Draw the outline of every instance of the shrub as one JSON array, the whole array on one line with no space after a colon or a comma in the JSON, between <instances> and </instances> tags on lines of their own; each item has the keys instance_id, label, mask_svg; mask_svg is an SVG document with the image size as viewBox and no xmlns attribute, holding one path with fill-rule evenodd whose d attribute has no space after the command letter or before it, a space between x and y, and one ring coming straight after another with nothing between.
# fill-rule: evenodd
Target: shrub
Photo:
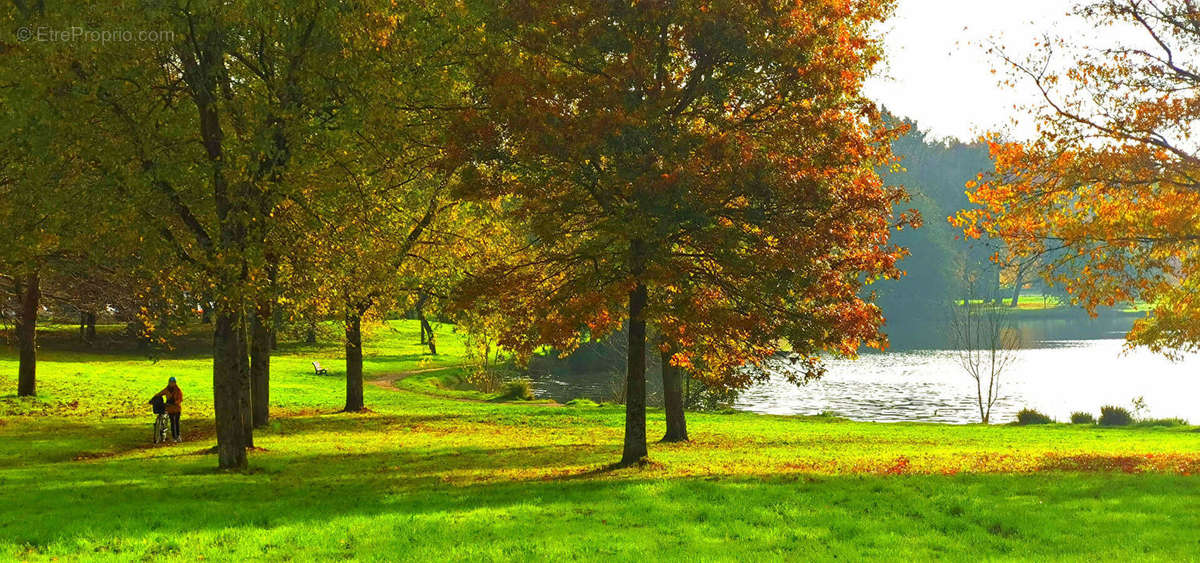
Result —
<instances>
[{"instance_id":1,"label":"shrub","mask_svg":"<svg viewBox=\"0 0 1200 563\"><path fill-rule=\"evenodd\" d=\"M510 362L474 366L471 371L466 377L466 381L470 386L483 393L494 393L502 390L505 382L521 378L526 373Z\"/></svg>"},{"instance_id":2,"label":"shrub","mask_svg":"<svg viewBox=\"0 0 1200 563\"><path fill-rule=\"evenodd\" d=\"M531 382L527 379L514 379L504 383L497 398L501 400L532 400L534 397Z\"/></svg>"},{"instance_id":3,"label":"shrub","mask_svg":"<svg viewBox=\"0 0 1200 563\"><path fill-rule=\"evenodd\" d=\"M806 417L807 420L831 423L849 422L849 419L845 418L834 411L829 409L826 409L816 414Z\"/></svg>"},{"instance_id":4,"label":"shrub","mask_svg":"<svg viewBox=\"0 0 1200 563\"><path fill-rule=\"evenodd\" d=\"M1094 417L1091 413L1083 412L1072 412L1070 419L1072 424L1093 424L1096 422Z\"/></svg>"},{"instance_id":5,"label":"shrub","mask_svg":"<svg viewBox=\"0 0 1200 563\"><path fill-rule=\"evenodd\" d=\"M573 407L588 408L593 408L601 406L594 401L586 398L576 398L565 403L565 406Z\"/></svg>"},{"instance_id":6,"label":"shrub","mask_svg":"<svg viewBox=\"0 0 1200 563\"><path fill-rule=\"evenodd\" d=\"M1188 421L1178 418L1164 418L1162 419L1145 419L1139 420L1136 424L1136 426L1143 427L1156 427L1154 426L1164 427L1185 426L1189 425Z\"/></svg>"},{"instance_id":7,"label":"shrub","mask_svg":"<svg viewBox=\"0 0 1200 563\"><path fill-rule=\"evenodd\" d=\"M469 391L479 389L470 380L470 376L457 373L445 373L443 374L433 375L423 378L431 385L439 389Z\"/></svg>"},{"instance_id":8,"label":"shrub","mask_svg":"<svg viewBox=\"0 0 1200 563\"><path fill-rule=\"evenodd\" d=\"M484 368L473 370L466 378L468 383L477 390L486 393L494 392L500 389L503 382L503 375L499 370Z\"/></svg>"},{"instance_id":9,"label":"shrub","mask_svg":"<svg viewBox=\"0 0 1200 563\"><path fill-rule=\"evenodd\" d=\"M1016 425L1027 425L1050 424L1055 421L1049 416L1032 409L1027 408L1020 411L1017 415Z\"/></svg>"},{"instance_id":10,"label":"shrub","mask_svg":"<svg viewBox=\"0 0 1200 563\"><path fill-rule=\"evenodd\" d=\"M1101 407L1101 415L1098 422L1102 426L1124 426L1132 424L1134 421L1133 417L1129 410L1121 407L1110 405Z\"/></svg>"},{"instance_id":11,"label":"shrub","mask_svg":"<svg viewBox=\"0 0 1200 563\"><path fill-rule=\"evenodd\" d=\"M624 405L626 401L626 376L622 373L613 373L610 378L610 394L608 402L619 405Z\"/></svg>"}]
</instances>

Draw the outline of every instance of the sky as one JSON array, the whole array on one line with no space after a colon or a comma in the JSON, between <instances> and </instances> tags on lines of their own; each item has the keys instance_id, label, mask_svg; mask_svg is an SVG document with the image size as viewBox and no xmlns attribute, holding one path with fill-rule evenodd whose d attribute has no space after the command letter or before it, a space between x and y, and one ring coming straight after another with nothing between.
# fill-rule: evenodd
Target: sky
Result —
<instances>
[{"instance_id":1,"label":"sky","mask_svg":"<svg viewBox=\"0 0 1200 563\"><path fill-rule=\"evenodd\" d=\"M995 56L987 53L989 38L1004 45L1010 54L1025 55L1035 52L1033 44L1049 32L1074 37L1089 34L1090 28L1078 18L1068 15L1074 1L1066 0L898 0L897 13L884 28L887 59L879 75L867 83L866 93L893 113L914 119L935 138L950 137L972 140L989 131L1000 131L1012 138L1026 138L1033 132L1029 111L1013 108L1035 104L1039 101L1029 82L1019 82L1016 90L998 85L1003 65Z\"/></svg>"}]
</instances>

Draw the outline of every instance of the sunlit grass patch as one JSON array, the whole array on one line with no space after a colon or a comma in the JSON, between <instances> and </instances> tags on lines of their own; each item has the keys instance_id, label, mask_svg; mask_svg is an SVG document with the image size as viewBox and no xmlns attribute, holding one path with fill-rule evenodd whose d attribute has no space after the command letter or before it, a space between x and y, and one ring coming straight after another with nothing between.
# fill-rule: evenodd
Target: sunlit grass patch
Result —
<instances>
[{"instance_id":1,"label":"sunlit grass patch","mask_svg":"<svg viewBox=\"0 0 1200 563\"><path fill-rule=\"evenodd\" d=\"M256 433L249 473L229 474L214 471L210 366L182 351L154 363L130 354L103 354L47 349L40 376L44 395L18 414L19 401L5 399L0 425L0 495L11 509L0 512L0 558L25 559L358 559L635 559L651 555L671 559L829 559L1019 558L1186 559L1200 549L1193 531L1200 526L1200 434L1193 427L1103 428L1085 425L1007 426L857 423L835 418L689 413L691 443L651 445L651 464L613 470L620 453L625 411L618 405L498 402L464 385L461 346L447 327L439 337L439 358L423 353L414 324L399 322L375 330L367 350L367 414L340 414L344 388L336 342L282 350L273 361L273 423ZM158 390L167 373L186 382L185 443L153 447L143 397ZM661 411L650 411L649 434L653 440L666 429ZM334 375L312 375L311 359L321 360ZM12 365L12 354L0 357L0 370Z\"/></svg>"}]
</instances>

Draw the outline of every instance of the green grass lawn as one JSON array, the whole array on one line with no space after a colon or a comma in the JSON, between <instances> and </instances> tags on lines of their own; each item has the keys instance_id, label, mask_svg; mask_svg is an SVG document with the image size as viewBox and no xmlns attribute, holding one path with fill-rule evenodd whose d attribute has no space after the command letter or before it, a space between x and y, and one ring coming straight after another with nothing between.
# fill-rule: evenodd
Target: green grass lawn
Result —
<instances>
[{"instance_id":1,"label":"green grass lawn","mask_svg":"<svg viewBox=\"0 0 1200 563\"><path fill-rule=\"evenodd\" d=\"M1003 297L999 307L1015 312L1068 311L1074 310L1072 305L1063 301L1059 297L1048 295L1023 293L1019 296L1016 309L1011 307L1011 288L1002 288L1000 293ZM1116 312L1128 314L1144 314L1154 309L1152 303L1138 302L1133 304L1128 304L1112 310ZM983 306L985 302L981 299L973 299L970 303L974 306ZM963 299L957 299L954 303L960 307L963 303Z\"/></svg>"},{"instance_id":2,"label":"green grass lawn","mask_svg":"<svg viewBox=\"0 0 1200 563\"><path fill-rule=\"evenodd\" d=\"M114 353L96 353L71 343L70 331L45 333L37 401L0 399L0 559L158 559L259 560L347 558L372 560L519 559L1035 559L1186 560L1200 555L1200 433L1191 427L1161 428L1031 427L853 423L834 418L717 414L690 414L691 444L651 446L650 465L611 471L606 466L619 458L624 411L618 406L567 407L544 403L500 403L460 385L463 348L450 326L439 326L439 357L423 355L414 323L398 322L373 329L366 356L368 378L389 384L367 386L368 414L340 414L345 384L338 345L285 346L272 361L272 425L257 434L249 473L217 473L211 421L211 373L200 337L151 363L113 342ZM185 391L184 444L150 447L150 418L142 403L174 374ZM15 389L16 355L8 349L0 357L0 389ZM663 432L662 413L650 412L650 435ZM314 376L309 361L330 367L331 376Z\"/></svg>"}]
</instances>

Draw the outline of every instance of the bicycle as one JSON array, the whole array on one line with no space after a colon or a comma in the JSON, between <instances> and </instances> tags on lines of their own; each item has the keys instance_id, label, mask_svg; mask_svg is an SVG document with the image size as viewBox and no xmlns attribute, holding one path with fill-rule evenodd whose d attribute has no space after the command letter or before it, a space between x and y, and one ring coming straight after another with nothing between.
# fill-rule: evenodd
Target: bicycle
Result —
<instances>
[{"instance_id":1,"label":"bicycle","mask_svg":"<svg viewBox=\"0 0 1200 563\"><path fill-rule=\"evenodd\" d=\"M156 444L167 442L170 429L170 419L166 412L166 403L162 396L156 396L148 403L151 405L156 418L154 425L153 443Z\"/></svg>"}]
</instances>

